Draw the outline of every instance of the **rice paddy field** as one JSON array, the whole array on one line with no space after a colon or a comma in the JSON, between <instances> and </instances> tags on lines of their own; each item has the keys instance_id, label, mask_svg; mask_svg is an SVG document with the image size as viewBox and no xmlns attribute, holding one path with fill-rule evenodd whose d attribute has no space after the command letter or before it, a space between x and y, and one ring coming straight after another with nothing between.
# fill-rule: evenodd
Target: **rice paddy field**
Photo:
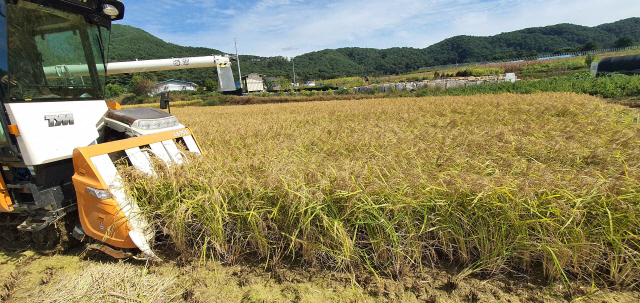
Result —
<instances>
[{"instance_id":1,"label":"rice paddy field","mask_svg":"<svg viewBox=\"0 0 640 303\"><path fill-rule=\"evenodd\" d=\"M596 97L571 93L545 93L522 95L509 94L460 97L396 98L239 106L173 108L171 112L194 131L204 156L190 158L190 164L176 170L160 172L160 178L144 178L128 169L129 189L160 232L155 248L166 261L158 265L130 262L119 263L99 256L79 257L73 252L54 256L32 255L27 252L6 254L0 262L0 274L9 300L46 302L83 301L81 293L106 301L155 302L300 302L336 301L399 302L638 302L640 275L640 112ZM99 281L110 274L127 280L113 285ZM29 280L32 286L19 290L11 281ZM61 287L62 283L76 285L71 289Z\"/></svg>"}]
</instances>

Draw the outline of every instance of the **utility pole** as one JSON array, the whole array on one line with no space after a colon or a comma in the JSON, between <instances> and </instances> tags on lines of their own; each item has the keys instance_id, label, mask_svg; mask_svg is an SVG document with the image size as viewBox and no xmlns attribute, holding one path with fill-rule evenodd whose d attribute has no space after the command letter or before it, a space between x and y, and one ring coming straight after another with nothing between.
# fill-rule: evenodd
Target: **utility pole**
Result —
<instances>
[{"instance_id":1,"label":"utility pole","mask_svg":"<svg viewBox=\"0 0 640 303\"><path fill-rule=\"evenodd\" d=\"M237 45L237 40L238 39L234 38L235 44L236 54L236 58L238 66L238 70L240 86L241 90L243 88L241 76L240 63L238 52Z\"/></svg>"}]
</instances>

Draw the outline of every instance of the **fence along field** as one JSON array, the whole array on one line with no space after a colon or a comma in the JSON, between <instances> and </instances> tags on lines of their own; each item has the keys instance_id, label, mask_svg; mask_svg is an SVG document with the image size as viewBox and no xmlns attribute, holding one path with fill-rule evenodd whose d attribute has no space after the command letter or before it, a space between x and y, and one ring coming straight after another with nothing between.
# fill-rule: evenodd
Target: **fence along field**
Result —
<instances>
[{"instance_id":1,"label":"fence along field","mask_svg":"<svg viewBox=\"0 0 640 303\"><path fill-rule=\"evenodd\" d=\"M195 132L205 156L191 159L190 165L155 179L138 178L134 171L129 171L131 189L143 208L169 236L172 244L183 256L229 264L259 259L267 266L279 266L282 262L352 271L367 271L399 278L411 270L445 264L464 268L458 277L477 272L492 274L512 272L540 275L565 283L578 279L623 286L636 285L640 272L640 221L637 214L640 210L640 127L636 110L607 103L600 98L570 93L545 93L526 95L482 95L466 97L404 98L200 108L176 108L172 112Z\"/></svg>"}]
</instances>

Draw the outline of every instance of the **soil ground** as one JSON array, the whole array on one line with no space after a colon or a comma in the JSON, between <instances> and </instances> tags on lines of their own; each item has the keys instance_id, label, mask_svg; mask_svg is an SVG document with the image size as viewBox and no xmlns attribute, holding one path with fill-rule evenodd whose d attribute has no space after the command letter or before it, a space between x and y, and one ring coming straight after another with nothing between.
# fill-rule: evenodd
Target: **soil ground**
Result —
<instances>
[{"instance_id":1,"label":"soil ground","mask_svg":"<svg viewBox=\"0 0 640 303\"><path fill-rule=\"evenodd\" d=\"M425 268L400 279L394 279L365 272L355 274L319 269L294 267L268 268L263 264L243 264L231 266L211 263L205 264L180 264L166 256L164 263L150 264L136 260L119 261L106 256L85 252L79 247L62 254L49 255L31 250L8 251L0 249L0 300L8 302L568 302L640 302L640 292L633 290L610 289L584 284L574 283L569 291L565 285L518 275L500 276L487 279L480 276L473 276L457 279L459 271L447 269Z\"/></svg>"}]
</instances>

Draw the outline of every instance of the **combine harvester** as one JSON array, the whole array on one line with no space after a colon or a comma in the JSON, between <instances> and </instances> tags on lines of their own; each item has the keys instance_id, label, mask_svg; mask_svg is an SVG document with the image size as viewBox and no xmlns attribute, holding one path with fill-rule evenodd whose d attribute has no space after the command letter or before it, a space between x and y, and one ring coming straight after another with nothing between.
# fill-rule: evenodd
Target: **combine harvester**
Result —
<instances>
[{"instance_id":1,"label":"combine harvester","mask_svg":"<svg viewBox=\"0 0 640 303\"><path fill-rule=\"evenodd\" d=\"M150 108L123 109L116 103L104 102L105 75L139 72L217 66L220 91L231 92L236 91L228 55L110 63L105 65L111 22L124 18L124 5L118 0L12 0L0 2L0 99L3 109L0 119L0 218L3 240L8 245L26 239L44 247L53 245L70 236L89 243L89 248L99 250L117 258L133 257L151 260L158 258L151 248L154 232L140 212L138 205L124 191L122 179L113 161L125 161L148 174L153 174L153 162L175 167L186 161L186 156L178 146L198 155L200 150L190 130L179 123L176 117L161 110Z\"/></svg>"}]
</instances>

